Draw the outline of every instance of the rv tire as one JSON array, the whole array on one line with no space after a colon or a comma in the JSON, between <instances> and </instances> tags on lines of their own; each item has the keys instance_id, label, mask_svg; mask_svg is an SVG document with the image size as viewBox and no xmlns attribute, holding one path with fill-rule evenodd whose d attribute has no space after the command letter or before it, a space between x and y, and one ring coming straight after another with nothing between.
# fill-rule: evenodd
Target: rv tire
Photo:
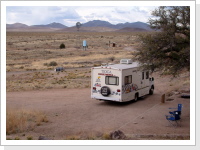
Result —
<instances>
[{"instance_id":1,"label":"rv tire","mask_svg":"<svg viewBox=\"0 0 200 150\"><path fill-rule=\"evenodd\" d=\"M106 86L103 86L101 89L101 94L104 96L109 96L111 93L110 88Z\"/></svg>"},{"instance_id":2,"label":"rv tire","mask_svg":"<svg viewBox=\"0 0 200 150\"><path fill-rule=\"evenodd\" d=\"M137 94L136 92L134 101L136 102L138 99L138 92Z\"/></svg>"},{"instance_id":3,"label":"rv tire","mask_svg":"<svg viewBox=\"0 0 200 150\"><path fill-rule=\"evenodd\" d=\"M153 85L149 91L149 95L153 95L154 91L154 88Z\"/></svg>"}]
</instances>

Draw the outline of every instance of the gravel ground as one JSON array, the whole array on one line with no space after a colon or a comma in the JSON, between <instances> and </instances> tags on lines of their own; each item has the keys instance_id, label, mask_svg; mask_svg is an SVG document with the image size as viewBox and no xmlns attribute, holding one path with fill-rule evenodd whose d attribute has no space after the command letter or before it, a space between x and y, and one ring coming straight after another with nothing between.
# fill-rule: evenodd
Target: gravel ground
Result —
<instances>
[{"instance_id":1,"label":"gravel ground","mask_svg":"<svg viewBox=\"0 0 200 150\"><path fill-rule=\"evenodd\" d=\"M121 103L100 101L90 98L90 88L80 89L53 89L42 91L9 92L7 92L7 108L12 109L23 109L43 111L47 115L49 122L36 127L33 131L8 135L7 138L21 137L20 139L26 138L21 135L30 135L36 140L42 135L51 139L60 140L66 139L71 136L77 136L86 137L90 135L97 137L106 133L108 134L114 131L119 130L132 139L157 139L165 137L181 136L189 138L190 132L190 99L185 99L180 97L180 94L174 96L174 100L166 101L165 103L161 103L161 97L163 90L161 85L157 84L154 95L149 95L136 102ZM183 108L181 118L181 127L174 127L170 126L164 115L168 115L169 107L176 107L179 103L183 104Z\"/></svg>"}]
</instances>

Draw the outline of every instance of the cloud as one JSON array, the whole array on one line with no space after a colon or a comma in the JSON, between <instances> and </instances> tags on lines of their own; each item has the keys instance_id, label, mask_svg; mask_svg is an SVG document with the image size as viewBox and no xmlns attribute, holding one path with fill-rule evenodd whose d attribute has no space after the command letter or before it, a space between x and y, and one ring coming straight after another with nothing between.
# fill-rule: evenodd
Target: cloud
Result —
<instances>
[{"instance_id":1,"label":"cloud","mask_svg":"<svg viewBox=\"0 0 200 150\"><path fill-rule=\"evenodd\" d=\"M53 22L57 22L62 23L68 26L74 26L76 22L80 21L79 22L83 23L94 20L101 20L108 21L113 24L129 22L137 22L135 21L147 22L149 17L150 17L150 12L155 9L155 7L135 6L121 6L123 7L117 6L22 6L8 6L6 7L7 11L6 15L7 23L10 23L9 24L18 22L23 23L28 25L43 24L47 24Z\"/></svg>"},{"instance_id":2,"label":"cloud","mask_svg":"<svg viewBox=\"0 0 200 150\"><path fill-rule=\"evenodd\" d=\"M76 8L78 14L84 18L85 22L93 20L101 20L108 21L113 24L129 22L135 22L139 21L143 22L147 22L150 16L151 11L155 9L157 7L149 7L141 6L143 7L135 6L100 6L98 7L84 7Z\"/></svg>"},{"instance_id":3,"label":"cloud","mask_svg":"<svg viewBox=\"0 0 200 150\"><path fill-rule=\"evenodd\" d=\"M20 7L8 7L7 10L6 19L7 17L7 23L14 23L19 22L24 23L29 25L40 24L47 24L53 22L64 22L64 19L75 19L80 18L80 17L72 7L68 7L67 9L63 9L62 7L53 7L39 6L35 7L31 6L22 7L18 6Z\"/></svg>"}]
</instances>

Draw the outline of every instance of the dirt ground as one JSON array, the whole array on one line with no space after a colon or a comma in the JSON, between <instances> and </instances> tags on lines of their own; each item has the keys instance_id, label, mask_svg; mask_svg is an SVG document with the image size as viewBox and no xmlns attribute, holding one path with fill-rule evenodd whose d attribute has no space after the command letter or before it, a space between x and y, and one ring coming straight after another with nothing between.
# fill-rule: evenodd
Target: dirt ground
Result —
<instances>
[{"instance_id":1,"label":"dirt ground","mask_svg":"<svg viewBox=\"0 0 200 150\"><path fill-rule=\"evenodd\" d=\"M26 132L9 135L7 135L7 138L19 137L21 139L26 139L27 136L32 136L35 141L42 135L53 140L64 140L74 136L85 137L92 136L96 137L101 136L106 133L108 134L119 129L128 137L133 140L148 139L164 139L167 137L171 137L176 136L190 138L190 99L185 99L180 97L181 94L173 95L171 100L161 104L161 96L168 90L171 79L157 76L155 78L155 87L154 94L145 97L136 102L121 103L100 101L90 98L90 88L70 89L55 89L31 91L13 92L7 92L6 95L7 108L16 109L25 109L42 111L46 114L49 121L48 123L44 123L40 126L36 126L33 131ZM177 107L178 103L183 104L181 119L181 127L171 127L166 119L164 115L168 115L169 109L171 107Z\"/></svg>"}]
</instances>

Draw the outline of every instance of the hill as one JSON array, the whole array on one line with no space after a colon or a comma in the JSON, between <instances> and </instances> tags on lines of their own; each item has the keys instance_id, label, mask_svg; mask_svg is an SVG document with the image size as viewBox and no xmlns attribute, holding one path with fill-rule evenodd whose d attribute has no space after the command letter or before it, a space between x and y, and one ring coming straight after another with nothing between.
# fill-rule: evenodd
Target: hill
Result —
<instances>
[{"instance_id":1,"label":"hill","mask_svg":"<svg viewBox=\"0 0 200 150\"><path fill-rule=\"evenodd\" d=\"M148 30L140 28L134 28L127 27L117 30L117 32L143 32L148 31Z\"/></svg>"},{"instance_id":2,"label":"hill","mask_svg":"<svg viewBox=\"0 0 200 150\"><path fill-rule=\"evenodd\" d=\"M82 26L79 30L80 31L77 31L77 28L75 27L70 27L63 29L58 30L56 31L62 32L110 32L115 31L117 30L112 28L106 27L99 27L101 26L93 27L86 27Z\"/></svg>"},{"instance_id":3,"label":"hill","mask_svg":"<svg viewBox=\"0 0 200 150\"><path fill-rule=\"evenodd\" d=\"M139 22L135 22L131 23L125 22L127 23L120 23L116 25L117 30L118 29L127 28L139 28L144 29L150 31L152 30L147 23Z\"/></svg>"},{"instance_id":4,"label":"hill","mask_svg":"<svg viewBox=\"0 0 200 150\"><path fill-rule=\"evenodd\" d=\"M45 25L34 25L31 27L41 27L54 28L60 29L65 28L66 28L68 27L60 23L52 22L54 23L52 23Z\"/></svg>"},{"instance_id":5,"label":"hill","mask_svg":"<svg viewBox=\"0 0 200 150\"><path fill-rule=\"evenodd\" d=\"M83 24L82 26L85 27L107 27L116 29L131 28L139 28L147 30L152 30L147 23L139 22L127 23L129 22L123 23L121 23L114 25L106 21L97 20L93 20Z\"/></svg>"},{"instance_id":6,"label":"hill","mask_svg":"<svg viewBox=\"0 0 200 150\"><path fill-rule=\"evenodd\" d=\"M9 29L23 28L28 28L30 26L20 23L16 23L12 24L6 24L6 28Z\"/></svg>"},{"instance_id":7,"label":"hill","mask_svg":"<svg viewBox=\"0 0 200 150\"><path fill-rule=\"evenodd\" d=\"M91 21L87 22L82 25L84 27L104 27L115 28L115 25L112 24L106 21L96 20Z\"/></svg>"},{"instance_id":8,"label":"hill","mask_svg":"<svg viewBox=\"0 0 200 150\"><path fill-rule=\"evenodd\" d=\"M148 31L152 31L148 24L141 22L135 22L131 23L125 22L127 23L121 23L114 25L107 21L98 20L94 20L82 24L80 31L77 31L77 30L76 26L70 27L68 27L60 23L58 23L54 22L46 25L35 25L29 26L25 24L20 23L10 24L6 24L6 29L7 31L24 32L55 32L53 31L59 32L114 32L112 31L121 32L133 32Z\"/></svg>"}]
</instances>

